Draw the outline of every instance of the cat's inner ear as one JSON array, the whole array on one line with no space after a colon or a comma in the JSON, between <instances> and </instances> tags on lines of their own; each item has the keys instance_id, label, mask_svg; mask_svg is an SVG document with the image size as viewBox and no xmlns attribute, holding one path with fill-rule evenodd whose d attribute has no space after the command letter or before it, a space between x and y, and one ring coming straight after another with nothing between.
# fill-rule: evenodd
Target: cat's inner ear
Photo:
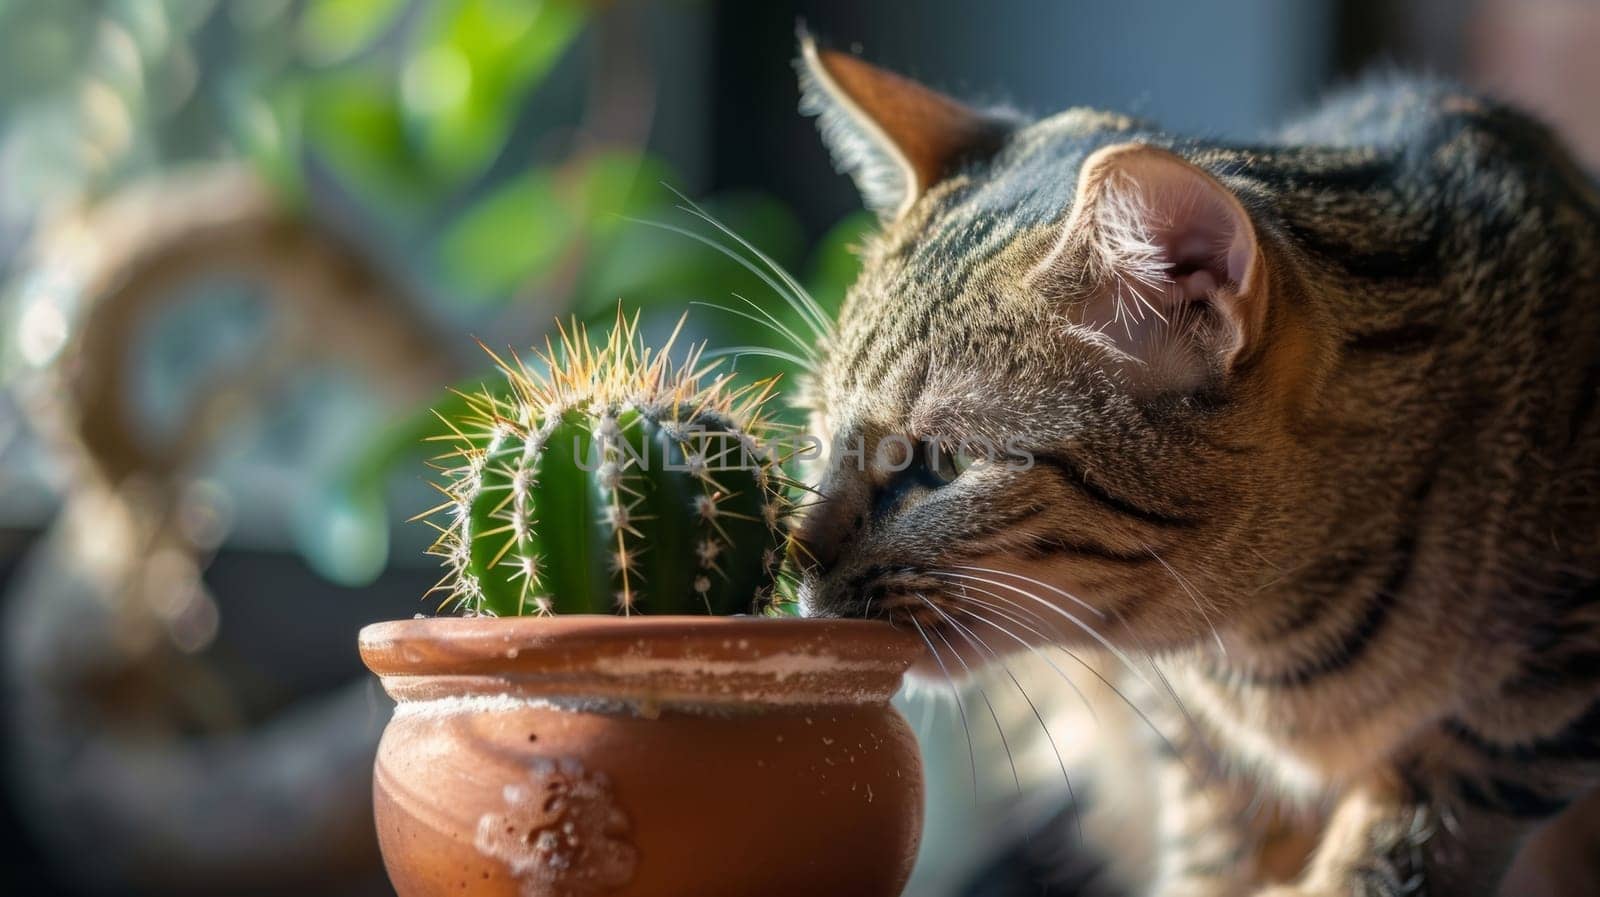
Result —
<instances>
[{"instance_id":1,"label":"cat's inner ear","mask_svg":"<svg viewBox=\"0 0 1600 897\"><path fill-rule=\"evenodd\" d=\"M1262 255L1251 219L1239 199L1211 174L1167 150L1129 142L1097 150L1081 166L1074 208L1055 249L1031 275L1039 287L1074 299L1077 323L1093 328L1139 362L1160 385L1180 388L1197 382L1213 369L1228 370L1258 341L1265 319L1266 297Z\"/></svg>"},{"instance_id":2,"label":"cat's inner ear","mask_svg":"<svg viewBox=\"0 0 1600 897\"><path fill-rule=\"evenodd\" d=\"M899 217L917 197L948 175L961 161L997 150L1011 124L1004 115L982 113L899 74L883 70L845 53L819 48L809 34L800 34L801 56L795 64L801 81L801 113L817 116L819 129L838 169L853 178L867 206L887 221Z\"/></svg>"}]
</instances>

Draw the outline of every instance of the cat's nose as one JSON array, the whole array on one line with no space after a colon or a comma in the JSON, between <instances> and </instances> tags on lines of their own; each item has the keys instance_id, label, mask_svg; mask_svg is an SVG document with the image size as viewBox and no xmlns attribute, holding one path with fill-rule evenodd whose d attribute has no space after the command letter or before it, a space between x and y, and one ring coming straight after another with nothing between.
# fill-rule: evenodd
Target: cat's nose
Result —
<instances>
[{"instance_id":1,"label":"cat's nose","mask_svg":"<svg viewBox=\"0 0 1600 897\"><path fill-rule=\"evenodd\" d=\"M839 496L821 499L808 511L795 536L796 560L807 573L824 576L837 566L846 547L859 541L870 525L893 515L910 494L918 490L939 488L945 481L919 459L899 470L890 472L886 479L872 487L869 496Z\"/></svg>"},{"instance_id":2,"label":"cat's nose","mask_svg":"<svg viewBox=\"0 0 1600 897\"><path fill-rule=\"evenodd\" d=\"M825 575L837 565L849 525L849 511L839 502L821 498L808 510L795 534L794 547L794 559L805 572L819 576Z\"/></svg>"}]
</instances>

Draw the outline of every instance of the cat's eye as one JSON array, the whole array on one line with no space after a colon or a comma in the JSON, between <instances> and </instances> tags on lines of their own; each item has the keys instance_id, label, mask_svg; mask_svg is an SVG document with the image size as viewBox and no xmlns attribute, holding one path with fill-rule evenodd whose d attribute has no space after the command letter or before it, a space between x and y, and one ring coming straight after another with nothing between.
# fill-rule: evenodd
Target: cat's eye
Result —
<instances>
[{"instance_id":1,"label":"cat's eye","mask_svg":"<svg viewBox=\"0 0 1600 897\"><path fill-rule=\"evenodd\" d=\"M928 455L927 464L929 468L941 482L947 484L954 481L978 462L977 458L959 446L943 445L931 442L927 447Z\"/></svg>"}]
</instances>

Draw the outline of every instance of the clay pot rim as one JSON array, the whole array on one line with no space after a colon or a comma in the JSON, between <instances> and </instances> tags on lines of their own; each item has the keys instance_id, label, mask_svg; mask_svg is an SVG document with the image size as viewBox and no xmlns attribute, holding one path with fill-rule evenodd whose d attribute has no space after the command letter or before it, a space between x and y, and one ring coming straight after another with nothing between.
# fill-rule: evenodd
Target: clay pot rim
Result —
<instances>
[{"instance_id":1,"label":"clay pot rim","mask_svg":"<svg viewBox=\"0 0 1600 897\"><path fill-rule=\"evenodd\" d=\"M363 662L380 677L389 694L402 702L491 695L552 699L613 699L670 703L811 703L885 701L896 691L902 675L926 650L916 635L880 621L798 618L667 616L564 615L539 617L438 617L380 622L363 627L358 637Z\"/></svg>"}]
</instances>

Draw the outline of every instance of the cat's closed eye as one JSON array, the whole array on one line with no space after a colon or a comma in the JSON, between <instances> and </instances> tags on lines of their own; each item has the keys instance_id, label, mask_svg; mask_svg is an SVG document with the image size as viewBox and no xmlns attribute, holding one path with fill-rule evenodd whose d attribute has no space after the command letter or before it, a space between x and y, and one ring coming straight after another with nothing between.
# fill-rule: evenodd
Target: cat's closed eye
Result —
<instances>
[{"instance_id":1,"label":"cat's closed eye","mask_svg":"<svg viewBox=\"0 0 1600 897\"><path fill-rule=\"evenodd\" d=\"M981 461L965 445L930 442L927 447L927 466L943 484L952 483Z\"/></svg>"}]
</instances>

